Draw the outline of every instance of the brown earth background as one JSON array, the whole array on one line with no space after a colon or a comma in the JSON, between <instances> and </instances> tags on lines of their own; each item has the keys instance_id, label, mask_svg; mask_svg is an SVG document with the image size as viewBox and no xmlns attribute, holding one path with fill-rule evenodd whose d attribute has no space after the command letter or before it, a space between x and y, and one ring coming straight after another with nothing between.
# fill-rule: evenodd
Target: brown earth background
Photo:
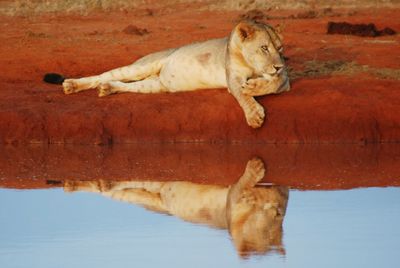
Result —
<instances>
[{"instance_id":1,"label":"brown earth background","mask_svg":"<svg viewBox=\"0 0 400 268\"><path fill-rule=\"evenodd\" d=\"M1 1L0 63L2 70L0 77L0 142L9 144L22 143L63 143L96 144L149 142L232 142L303 143L359 143L398 142L400 138L399 94L400 84L400 66L399 34L377 38L326 34L327 21L347 21L353 23L375 23L379 29L389 27L400 32L399 5L398 1L335 1L333 8L327 9L323 1L253 1L15 1ZM149 53L194 42L228 35L234 24L250 10L255 8L246 17L256 17L273 25L282 25L285 49L291 71L292 90L284 95L259 97L267 112L266 122L261 129L253 130L247 126L240 108L232 96L224 89L172 94L121 94L98 99L94 90L69 96L63 95L60 86L48 85L42 81L43 74L56 71L70 77L81 77L100 73L110 69L128 64Z\"/></svg>"},{"instance_id":2,"label":"brown earth background","mask_svg":"<svg viewBox=\"0 0 400 268\"><path fill-rule=\"evenodd\" d=\"M70 1L0 1L0 144L0 186L15 188L43 188L57 186L57 180L187 180L200 183L232 184L241 175L248 160L255 155L261 157L268 167L265 181L301 189L344 189L370 186L399 186L400 182L400 108L400 34L378 37L364 37L326 34L327 22L374 23L380 29L388 27L400 32L400 2L394 1L304 1ZM217 89L175 94L120 94L99 99L94 90L68 96L63 94L60 86L45 84L42 80L44 73L55 72L71 77L88 76L128 64L149 53L198 41L226 36L242 17L258 19L282 27L292 86L292 91L276 96L265 96L258 99L266 108L267 120L261 129L253 130L246 125L241 109L225 89ZM114 146L86 146L94 144L114 144ZM237 146L221 145L228 143L241 144Z\"/></svg>"}]
</instances>

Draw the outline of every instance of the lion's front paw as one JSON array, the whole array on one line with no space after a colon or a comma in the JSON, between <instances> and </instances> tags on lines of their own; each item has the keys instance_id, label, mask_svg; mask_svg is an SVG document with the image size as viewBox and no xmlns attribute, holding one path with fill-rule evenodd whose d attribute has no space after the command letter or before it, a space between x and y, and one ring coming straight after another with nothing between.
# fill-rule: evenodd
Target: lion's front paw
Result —
<instances>
[{"instance_id":1,"label":"lion's front paw","mask_svg":"<svg viewBox=\"0 0 400 268\"><path fill-rule=\"evenodd\" d=\"M277 79L275 78L271 80L268 80L264 78L257 78L253 79L250 79L246 81L245 85L242 86L242 93L249 96L260 96L273 93L275 92L277 81Z\"/></svg>"},{"instance_id":2,"label":"lion's front paw","mask_svg":"<svg viewBox=\"0 0 400 268\"><path fill-rule=\"evenodd\" d=\"M258 88L262 87L261 82L259 79L250 79L246 81L242 87L242 93L246 95L253 96L254 96L255 92Z\"/></svg>"},{"instance_id":3,"label":"lion's front paw","mask_svg":"<svg viewBox=\"0 0 400 268\"><path fill-rule=\"evenodd\" d=\"M249 96L259 96L276 93L279 93L279 89L283 82L281 77L277 76L269 79L261 78L248 79L242 87L242 93Z\"/></svg>"},{"instance_id":4,"label":"lion's front paw","mask_svg":"<svg viewBox=\"0 0 400 268\"><path fill-rule=\"evenodd\" d=\"M246 169L250 174L259 180L263 178L265 173L265 167L263 162L260 158L256 157L255 157L250 160L249 160L247 164Z\"/></svg>"},{"instance_id":5,"label":"lion's front paw","mask_svg":"<svg viewBox=\"0 0 400 268\"><path fill-rule=\"evenodd\" d=\"M113 92L112 87L110 83L102 83L97 87L98 91L98 96L101 97L107 96L112 94L116 92Z\"/></svg>"},{"instance_id":6,"label":"lion's front paw","mask_svg":"<svg viewBox=\"0 0 400 268\"><path fill-rule=\"evenodd\" d=\"M257 128L261 127L264 121L265 115L264 109L261 105L257 103L254 107L247 112L246 113L246 120L249 126L254 127L252 128Z\"/></svg>"},{"instance_id":7,"label":"lion's front paw","mask_svg":"<svg viewBox=\"0 0 400 268\"><path fill-rule=\"evenodd\" d=\"M63 85L62 83L64 93L66 94L70 94L74 93L78 91L78 86L76 82L72 79L66 79L65 81L64 79Z\"/></svg>"},{"instance_id":8,"label":"lion's front paw","mask_svg":"<svg viewBox=\"0 0 400 268\"><path fill-rule=\"evenodd\" d=\"M252 187L254 186L264 177L265 173L265 167L263 162L260 158L256 157L253 158L247 162L246 168L244 173L240 180L240 183L245 187Z\"/></svg>"}]
</instances>

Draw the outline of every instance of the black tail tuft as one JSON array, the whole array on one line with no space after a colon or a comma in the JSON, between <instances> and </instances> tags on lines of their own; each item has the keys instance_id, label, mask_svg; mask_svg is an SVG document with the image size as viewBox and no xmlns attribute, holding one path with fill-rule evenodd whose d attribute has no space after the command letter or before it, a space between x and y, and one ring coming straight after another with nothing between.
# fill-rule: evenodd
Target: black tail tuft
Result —
<instances>
[{"instance_id":1,"label":"black tail tuft","mask_svg":"<svg viewBox=\"0 0 400 268\"><path fill-rule=\"evenodd\" d=\"M64 183L62 181L56 180L46 180L46 184L49 185L61 185Z\"/></svg>"},{"instance_id":2,"label":"black tail tuft","mask_svg":"<svg viewBox=\"0 0 400 268\"><path fill-rule=\"evenodd\" d=\"M55 73L48 73L43 77L43 81L48 83L55 84L62 84L65 79L65 77L59 74Z\"/></svg>"}]
</instances>

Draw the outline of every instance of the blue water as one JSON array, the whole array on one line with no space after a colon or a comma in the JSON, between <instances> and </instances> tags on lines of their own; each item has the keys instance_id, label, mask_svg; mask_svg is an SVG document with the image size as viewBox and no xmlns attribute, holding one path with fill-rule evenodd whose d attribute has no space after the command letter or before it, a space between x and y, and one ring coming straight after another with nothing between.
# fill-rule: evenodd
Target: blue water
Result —
<instances>
[{"instance_id":1,"label":"blue water","mask_svg":"<svg viewBox=\"0 0 400 268\"><path fill-rule=\"evenodd\" d=\"M370 188L341 191L291 191L283 228L284 232L283 242L286 253L282 255L275 253L242 259L237 254L227 231L214 229L204 226L185 222L175 217L155 213L133 205L115 201L95 194L85 193L65 193L61 190L0 190L0 268L25 267L97 267L281 267L400 267L400 188Z\"/></svg>"}]
</instances>

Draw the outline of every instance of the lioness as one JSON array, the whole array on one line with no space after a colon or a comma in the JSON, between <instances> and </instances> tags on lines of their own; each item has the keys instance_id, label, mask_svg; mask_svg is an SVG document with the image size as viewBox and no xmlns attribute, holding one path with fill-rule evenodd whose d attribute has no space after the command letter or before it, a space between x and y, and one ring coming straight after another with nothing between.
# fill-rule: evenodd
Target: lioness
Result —
<instances>
[{"instance_id":1,"label":"lioness","mask_svg":"<svg viewBox=\"0 0 400 268\"><path fill-rule=\"evenodd\" d=\"M150 181L64 181L64 190L68 192L81 191L96 192L111 198L139 205L156 212L170 214L191 222L207 224L217 228L228 228L236 248L239 254L244 257L250 254L262 254L272 250L283 251L282 242L282 224L286 210L288 195L288 187L276 186L267 186L255 185L264 177L265 169L263 163L260 159L254 158L248 162L244 173L238 182L229 187L199 184L182 181L162 182Z\"/></svg>"},{"instance_id":2,"label":"lioness","mask_svg":"<svg viewBox=\"0 0 400 268\"><path fill-rule=\"evenodd\" d=\"M290 89L289 81L282 53L283 49L281 40L276 31L269 25L248 21L244 21L237 24L228 38L216 39L192 44L175 49L171 49L147 55L130 65L112 70L99 75L75 79L67 79L63 81L63 88L66 95L93 88L98 88L100 97L115 93L124 92L151 93L189 91L210 88L228 88L229 92L234 96L243 110L248 124L255 129L261 126L265 116L263 107L255 100L254 96L283 92Z\"/></svg>"}]
</instances>

